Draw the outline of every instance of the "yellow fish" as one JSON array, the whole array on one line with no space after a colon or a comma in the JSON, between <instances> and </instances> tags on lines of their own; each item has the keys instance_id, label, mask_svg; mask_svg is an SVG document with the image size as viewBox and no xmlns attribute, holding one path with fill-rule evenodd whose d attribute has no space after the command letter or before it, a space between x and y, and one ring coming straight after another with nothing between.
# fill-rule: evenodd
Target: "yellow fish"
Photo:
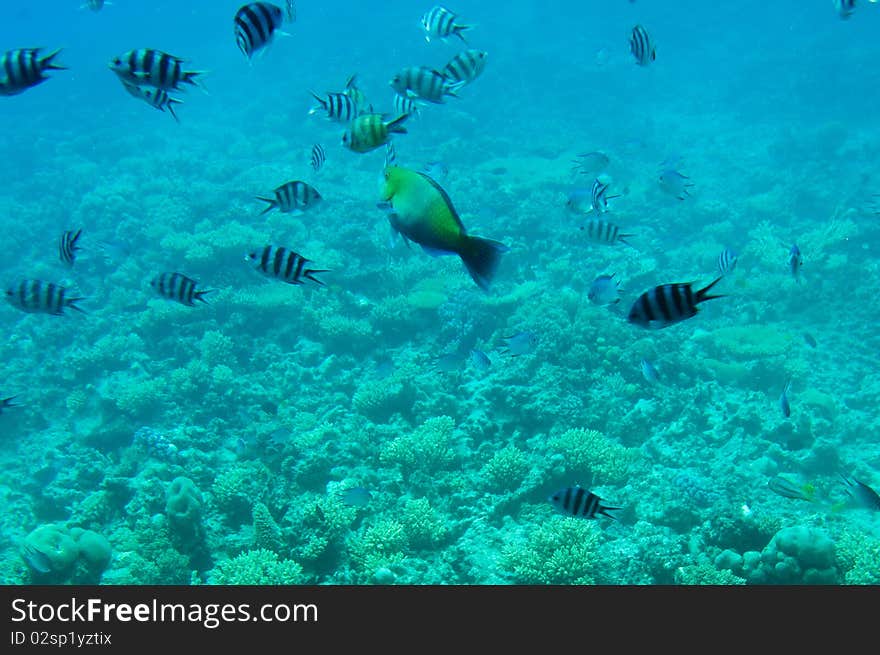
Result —
<instances>
[{"instance_id":1,"label":"yellow fish","mask_svg":"<svg viewBox=\"0 0 880 655\"><path fill-rule=\"evenodd\" d=\"M403 115L392 121L385 122L382 114L368 113L359 116L352 120L349 130L343 134L342 141L344 146L356 152L363 153L373 150L387 143L391 133L406 133L407 129L401 125L409 115Z\"/></svg>"},{"instance_id":2,"label":"yellow fish","mask_svg":"<svg viewBox=\"0 0 880 655\"><path fill-rule=\"evenodd\" d=\"M381 206L390 206L389 220L393 230L402 235L408 242L413 241L431 254L456 254L461 258L470 275L480 288L487 290L503 253L509 251L508 247L497 241L468 235L466 230L447 193L433 180L423 173L395 166L385 168L380 195L384 202Z\"/></svg>"}]
</instances>

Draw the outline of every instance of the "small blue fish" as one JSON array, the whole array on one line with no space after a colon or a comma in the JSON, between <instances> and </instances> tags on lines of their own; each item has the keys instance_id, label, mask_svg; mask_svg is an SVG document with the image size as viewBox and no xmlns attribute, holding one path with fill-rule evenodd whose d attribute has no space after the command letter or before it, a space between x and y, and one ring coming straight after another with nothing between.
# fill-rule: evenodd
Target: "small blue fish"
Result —
<instances>
[{"instance_id":1,"label":"small blue fish","mask_svg":"<svg viewBox=\"0 0 880 655\"><path fill-rule=\"evenodd\" d=\"M610 158L604 153L600 151L593 151L578 155L576 160L573 161L574 169L582 174L591 175L595 175L605 171L610 162Z\"/></svg>"},{"instance_id":2,"label":"small blue fish","mask_svg":"<svg viewBox=\"0 0 880 655\"><path fill-rule=\"evenodd\" d=\"M29 567L38 573L44 574L52 571L52 561L48 555L31 544L25 543L22 547L21 555Z\"/></svg>"},{"instance_id":3,"label":"small blue fish","mask_svg":"<svg viewBox=\"0 0 880 655\"><path fill-rule=\"evenodd\" d=\"M876 491L866 484L857 479L848 477L841 474L843 480L847 487L847 493L856 500L859 505L867 509L880 511L880 496Z\"/></svg>"},{"instance_id":4,"label":"small blue fish","mask_svg":"<svg viewBox=\"0 0 880 655\"><path fill-rule=\"evenodd\" d=\"M803 261L801 253L796 243L791 246L789 251L788 262L788 267L797 284L800 284L801 268L803 264Z\"/></svg>"},{"instance_id":5,"label":"small blue fish","mask_svg":"<svg viewBox=\"0 0 880 655\"><path fill-rule=\"evenodd\" d=\"M659 382L659 373L652 363L647 359L642 359L640 365L641 372L645 380L652 384Z\"/></svg>"},{"instance_id":6,"label":"small blue fish","mask_svg":"<svg viewBox=\"0 0 880 655\"><path fill-rule=\"evenodd\" d=\"M510 337L503 337L506 342L503 352L513 357L528 354L534 351L538 343L538 339L537 335L531 332L525 331L516 334Z\"/></svg>"},{"instance_id":7,"label":"small blue fish","mask_svg":"<svg viewBox=\"0 0 880 655\"><path fill-rule=\"evenodd\" d=\"M779 404L783 414L786 418L790 417L791 412L790 405L788 397L788 393L792 384L790 379L785 386L779 400Z\"/></svg>"},{"instance_id":8,"label":"small blue fish","mask_svg":"<svg viewBox=\"0 0 880 655\"><path fill-rule=\"evenodd\" d=\"M476 349L472 349L470 352L469 359L470 363L476 368L482 371L488 370L491 366L491 361L487 355L483 351Z\"/></svg>"},{"instance_id":9,"label":"small blue fish","mask_svg":"<svg viewBox=\"0 0 880 655\"><path fill-rule=\"evenodd\" d=\"M584 188L576 188L569 192L566 204L566 207L571 211L578 214L585 214L592 213L593 209L592 202L592 189Z\"/></svg>"},{"instance_id":10,"label":"small blue fish","mask_svg":"<svg viewBox=\"0 0 880 655\"><path fill-rule=\"evenodd\" d=\"M815 338L809 333L805 332L803 335L804 341L812 348L816 348L818 344Z\"/></svg>"},{"instance_id":11,"label":"small blue fish","mask_svg":"<svg viewBox=\"0 0 880 655\"><path fill-rule=\"evenodd\" d=\"M615 274L608 275L604 274L597 277L591 284L588 294L588 299L594 304L604 306L614 304L620 301L619 288L619 281L614 279Z\"/></svg>"},{"instance_id":12,"label":"small blue fish","mask_svg":"<svg viewBox=\"0 0 880 655\"><path fill-rule=\"evenodd\" d=\"M661 172L658 179L661 188L666 192L680 200L683 200L690 195L688 189L695 185L689 182L690 178L673 169L669 168Z\"/></svg>"},{"instance_id":13,"label":"small blue fish","mask_svg":"<svg viewBox=\"0 0 880 655\"><path fill-rule=\"evenodd\" d=\"M450 373L459 371L464 361L463 354L456 352L446 353L433 359L433 368L438 371L446 373Z\"/></svg>"},{"instance_id":14,"label":"small blue fish","mask_svg":"<svg viewBox=\"0 0 880 655\"><path fill-rule=\"evenodd\" d=\"M354 487L346 490L339 495L343 503L349 506L361 508L366 507L372 499L372 493L364 487Z\"/></svg>"}]
</instances>

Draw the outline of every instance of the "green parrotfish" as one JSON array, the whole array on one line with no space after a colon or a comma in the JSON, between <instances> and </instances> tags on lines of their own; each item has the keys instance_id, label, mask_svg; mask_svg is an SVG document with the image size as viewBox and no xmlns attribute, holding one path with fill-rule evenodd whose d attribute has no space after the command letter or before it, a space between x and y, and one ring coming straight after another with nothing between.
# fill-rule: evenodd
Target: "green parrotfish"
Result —
<instances>
[{"instance_id":1,"label":"green parrotfish","mask_svg":"<svg viewBox=\"0 0 880 655\"><path fill-rule=\"evenodd\" d=\"M385 169L381 190L382 207L390 206L389 219L393 231L402 235L408 242L412 240L432 255L455 254L461 258L470 275L480 288L486 291L500 261L500 256L510 249L498 241L469 235L446 192L433 180L423 173L396 166L390 166Z\"/></svg>"}]
</instances>

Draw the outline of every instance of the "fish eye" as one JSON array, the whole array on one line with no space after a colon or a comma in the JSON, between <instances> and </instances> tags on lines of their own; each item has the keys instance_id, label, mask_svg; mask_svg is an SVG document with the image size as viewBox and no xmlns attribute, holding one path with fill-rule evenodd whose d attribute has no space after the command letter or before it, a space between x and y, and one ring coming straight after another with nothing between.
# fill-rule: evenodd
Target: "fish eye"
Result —
<instances>
[{"instance_id":1,"label":"fish eye","mask_svg":"<svg viewBox=\"0 0 880 655\"><path fill-rule=\"evenodd\" d=\"M113 64L119 66L117 65L121 65L121 59L119 58L117 58L113 60Z\"/></svg>"}]
</instances>

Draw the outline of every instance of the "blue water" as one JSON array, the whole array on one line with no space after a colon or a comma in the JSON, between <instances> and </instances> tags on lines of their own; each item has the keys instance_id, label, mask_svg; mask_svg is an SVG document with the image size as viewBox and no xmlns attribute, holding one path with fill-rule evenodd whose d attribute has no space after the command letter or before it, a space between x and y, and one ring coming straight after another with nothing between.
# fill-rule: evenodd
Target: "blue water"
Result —
<instances>
[{"instance_id":1,"label":"blue water","mask_svg":"<svg viewBox=\"0 0 880 655\"><path fill-rule=\"evenodd\" d=\"M4 289L30 277L66 286L88 315L25 314L9 303L0 307L0 399L17 396L0 414L0 580L7 584L296 583L515 584L878 584L880 544L876 510L849 496L840 473L880 490L880 449L876 444L876 315L880 132L877 116L880 5L863 2L843 21L829 0L762 2L455 2L469 41L426 42L418 20L431 3L297 2L297 19L250 63L236 47L232 24L238 1L136 2L117 0L95 13L70 2L7 2L0 26L0 51L29 47L62 50L48 82L0 100L0 223L5 244L0 273ZM469 232L509 246L486 294L474 284L458 257L435 257L390 239L386 211L377 207L385 149L357 154L340 145L345 126L308 113L315 93L340 91L352 73L377 112L392 112L391 77L406 66L441 67L465 46L489 52L484 73L442 105L426 104L394 140L398 165L414 169L439 161L450 171L441 183ZM130 49L149 47L180 56L205 84L177 94L179 122L125 92L107 62ZM638 295L662 283L711 283L724 247L739 254L738 264L694 317L662 330L642 330L625 319ZM633 247L590 243L579 228L595 217L566 209L568 195L596 179L571 168L578 154L606 152L611 211L599 217L620 226ZM285 246L311 259L327 286L292 286L260 276L243 256L268 244ZM325 200L302 216L269 212L255 199L289 180L309 181ZM577 483L619 509L616 519L558 515L546 499ZM157 296L149 281L165 270L184 273L212 292L194 309ZM621 303L601 308L586 300L591 282L601 273L621 279ZM644 24L656 45L656 62L638 67L629 49L630 31ZM81 228L83 249L72 270L57 261L61 231ZM687 176L690 196L680 201L657 182L664 167ZM515 357L503 354L505 339L527 330L538 345ZM805 259L799 281L788 270L788 249L796 241ZM315 142L327 151L327 163L317 174L308 163ZM794 499L767 488L778 475L792 483ZM658 383L645 381L638 365L647 357L658 369ZM783 417L778 398L790 378L791 417ZM475 367L472 348L487 353L492 365Z\"/></svg>"}]
</instances>

